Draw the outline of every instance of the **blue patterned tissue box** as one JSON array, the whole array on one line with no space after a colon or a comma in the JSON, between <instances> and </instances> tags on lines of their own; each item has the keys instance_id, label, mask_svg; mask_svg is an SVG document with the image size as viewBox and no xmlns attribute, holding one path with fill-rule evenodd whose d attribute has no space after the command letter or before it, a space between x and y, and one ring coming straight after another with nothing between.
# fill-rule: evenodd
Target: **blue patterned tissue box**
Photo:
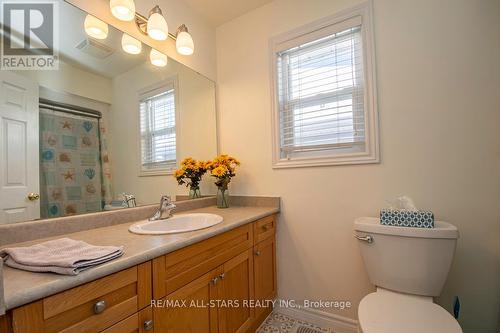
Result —
<instances>
[{"instance_id":1,"label":"blue patterned tissue box","mask_svg":"<svg viewBox=\"0 0 500 333\"><path fill-rule=\"evenodd\" d=\"M397 226L407 227L428 228L434 228L434 214L430 211L413 211L403 210L385 209L380 210L380 223L384 225Z\"/></svg>"}]
</instances>

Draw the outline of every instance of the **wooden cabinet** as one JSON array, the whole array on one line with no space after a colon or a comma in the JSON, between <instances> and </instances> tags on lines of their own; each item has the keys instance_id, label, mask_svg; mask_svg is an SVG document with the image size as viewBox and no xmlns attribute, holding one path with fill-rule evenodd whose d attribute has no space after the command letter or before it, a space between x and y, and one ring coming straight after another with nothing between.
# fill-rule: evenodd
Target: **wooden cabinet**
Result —
<instances>
[{"instance_id":1,"label":"wooden cabinet","mask_svg":"<svg viewBox=\"0 0 500 333\"><path fill-rule=\"evenodd\" d=\"M153 309L154 324L155 332L170 333L186 332L199 333L218 333L218 315L216 307L211 306L211 302L217 299L217 279L221 272L218 268L201 276L167 296L157 301Z\"/></svg>"},{"instance_id":2,"label":"wooden cabinet","mask_svg":"<svg viewBox=\"0 0 500 333\"><path fill-rule=\"evenodd\" d=\"M272 306L260 307L268 300L273 300L276 295L276 271L275 240L276 220L274 215L179 250L153 260L154 292L155 299L160 299L159 306L154 309L155 331L160 332L241 333L254 331L272 310Z\"/></svg>"},{"instance_id":3,"label":"wooden cabinet","mask_svg":"<svg viewBox=\"0 0 500 333\"><path fill-rule=\"evenodd\" d=\"M255 309L256 313L255 314L257 318L264 312L270 312L270 309L265 307L264 306L268 300L272 300L276 297L277 287L276 264L276 248L275 237L273 234L272 236L255 245L254 250L254 273L255 299L258 305Z\"/></svg>"},{"instance_id":4,"label":"wooden cabinet","mask_svg":"<svg viewBox=\"0 0 500 333\"><path fill-rule=\"evenodd\" d=\"M276 215L272 215L261 219L253 223L254 237L255 244L256 244L270 237L274 237L276 229Z\"/></svg>"},{"instance_id":5,"label":"wooden cabinet","mask_svg":"<svg viewBox=\"0 0 500 333\"><path fill-rule=\"evenodd\" d=\"M267 300L273 300L276 295L276 245L275 240L276 216L269 216L167 254L142 264L9 311L7 315L0 318L1 331L18 333L87 332L120 333L144 333L148 332L165 333L238 333L253 332L271 311L272 307L253 307Z\"/></svg>"},{"instance_id":6,"label":"wooden cabinet","mask_svg":"<svg viewBox=\"0 0 500 333\"><path fill-rule=\"evenodd\" d=\"M254 315L254 309L250 306L251 302L254 298L253 271L253 259L252 250L250 249L223 264L222 268L222 272L217 283L220 303L219 310L219 333L239 333L246 332L251 325Z\"/></svg>"},{"instance_id":7,"label":"wooden cabinet","mask_svg":"<svg viewBox=\"0 0 500 333\"><path fill-rule=\"evenodd\" d=\"M243 251L253 246L253 238L252 225L248 224L186 247L157 258L153 259L153 270L154 282L153 291L154 299L160 299L170 294L176 290L234 257Z\"/></svg>"},{"instance_id":8,"label":"wooden cabinet","mask_svg":"<svg viewBox=\"0 0 500 333\"><path fill-rule=\"evenodd\" d=\"M248 249L218 267L199 277L157 302L154 310L155 332L170 333L182 332L205 333L235 333L246 332L252 324L253 317L253 308L249 307L250 302L253 298L253 261L252 250Z\"/></svg>"},{"instance_id":9,"label":"wooden cabinet","mask_svg":"<svg viewBox=\"0 0 500 333\"><path fill-rule=\"evenodd\" d=\"M151 293L151 261L71 289L15 309L12 312L12 330L16 333L42 332L46 333L59 332L99 332L129 317L140 310L150 305Z\"/></svg>"}]
</instances>

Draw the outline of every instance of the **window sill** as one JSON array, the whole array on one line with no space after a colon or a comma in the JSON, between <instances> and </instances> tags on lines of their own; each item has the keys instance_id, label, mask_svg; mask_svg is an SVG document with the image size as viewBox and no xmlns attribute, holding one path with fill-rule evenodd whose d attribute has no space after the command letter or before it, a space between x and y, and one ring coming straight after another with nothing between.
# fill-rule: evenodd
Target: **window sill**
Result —
<instances>
[{"instance_id":1,"label":"window sill","mask_svg":"<svg viewBox=\"0 0 500 333\"><path fill-rule=\"evenodd\" d=\"M378 154L370 155L363 154L361 155L346 155L323 157L318 157L314 158L310 157L304 158L280 159L273 161L273 169L291 168L310 167L326 166L345 165L368 164L375 164L380 163L380 159Z\"/></svg>"},{"instance_id":2,"label":"window sill","mask_svg":"<svg viewBox=\"0 0 500 333\"><path fill-rule=\"evenodd\" d=\"M140 170L138 177L160 176L170 176L174 174L175 170L176 169L160 169L156 170Z\"/></svg>"}]
</instances>

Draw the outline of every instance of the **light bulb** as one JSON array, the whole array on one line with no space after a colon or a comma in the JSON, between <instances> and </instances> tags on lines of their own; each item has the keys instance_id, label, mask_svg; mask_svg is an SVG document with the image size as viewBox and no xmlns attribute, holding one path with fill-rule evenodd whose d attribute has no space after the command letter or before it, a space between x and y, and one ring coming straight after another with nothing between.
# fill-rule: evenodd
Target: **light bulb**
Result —
<instances>
[{"instance_id":1,"label":"light bulb","mask_svg":"<svg viewBox=\"0 0 500 333\"><path fill-rule=\"evenodd\" d=\"M168 35L168 27L167 23L165 19L161 13L161 11L157 12L154 12L149 16L147 24L147 32L150 37L156 40L162 41L167 39Z\"/></svg>"},{"instance_id":2,"label":"light bulb","mask_svg":"<svg viewBox=\"0 0 500 333\"><path fill-rule=\"evenodd\" d=\"M137 54L141 53L142 45L142 43L138 40L124 33L122 37L121 44L124 51L131 54Z\"/></svg>"},{"instance_id":3,"label":"light bulb","mask_svg":"<svg viewBox=\"0 0 500 333\"><path fill-rule=\"evenodd\" d=\"M113 15L114 16L119 19L125 21L131 21L134 19L135 15L135 4L133 0L110 0L110 8Z\"/></svg>"},{"instance_id":4,"label":"light bulb","mask_svg":"<svg viewBox=\"0 0 500 333\"><path fill-rule=\"evenodd\" d=\"M108 25L104 22L89 14L88 14L85 19L84 23L84 27L87 34L92 37L98 39L106 39L108 34Z\"/></svg>"},{"instance_id":5,"label":"light bulb","mask_svg":"<svg viewBox=\"0 0 500 333\"><path fill-rule=\"evenodd\" d=\"M159 67L163 67L167 65L168 57L164 54L154 49L151 49L150 56L150 60L153 65Z\"/></svg>"},{"instance_id":6,"label":"light bulb","mask_svg":"<svg viewBox=\"0 0 500 333\"><path fill-rule=\"evenodd\" d=\"M176 46L178 53L182 54L183 55L189 55L193 54L194 50L194 43L192 38L190 34L186 31L182 31L178 33L176 41Z\"/></svg>"}]
</instances>

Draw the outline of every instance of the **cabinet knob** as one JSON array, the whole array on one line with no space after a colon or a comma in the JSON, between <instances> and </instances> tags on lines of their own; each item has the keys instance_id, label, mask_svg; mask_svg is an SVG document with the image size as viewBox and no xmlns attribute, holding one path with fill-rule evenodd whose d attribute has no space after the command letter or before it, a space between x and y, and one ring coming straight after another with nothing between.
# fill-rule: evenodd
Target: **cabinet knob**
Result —
<instances>
[{"instance_id":1,"label":"cabinet knob","mask_svg":"<svg viewBox=\"0 0 500 333\"><path fill-rule=\"evenodd\" d=\"M269 224L265 224L267 225L262 226L262 228L264 231L268 231L270 229L270 225Z\"/></svg>"},{"instance_id":2,"label":"cabinet knob","mask_svg":"<svg viewBox=\"0 0 500 333\"><path fill-rule=\"evenodd\" d=\"M152 329L154 325L154 324L153 320L146 320L143 325L144 329L144 330L148 331Z\"/></svg>"},{"instance_id":3,"label":"cabinet knob","mask_svg":"<svg viewBox=\"0 0 500 333\"><path fill-rule=\"evenodd\" d=\"M219 277L222 281L225 277L225 273L223 273L219 275Z\"/></svg>"},{"instance_id":4,"label":"cabinet knob","mask_svg":"<svg viewBox=\"0 0 500 333\"><path fill-rule=\"evenodd\" d=\"M96 302L93 309L95 314L99 314L103 312L106 308L107 306L106 301L102 300L97 302Z\"/></svg>"},{"instance_id":5,"label":"cabinet knob","mask_svg":"<svg viewBox=\"0 0 500 333\"><path fill-rule=\"evenodd\" d=\"M258 256L262 255L261 254L261 251L257 250L256 252L255 250L255 255Z\"/></svg>"},{"instance_id":6,"label":"cabinet knob","mask_svg":"<svg viewBox=\"0 0 500 333\"><path fill-rule=\"evenodd\" d=\"M214 277L211 281L212 284L215 285L216 285L219 279L219 277Z\"/></svg>"},{"instance_id":7,"label":"cabinet knob","mask_svg":"<svg viewBox=\"0 0 500 333\"><path fill-rule=\"evenodd\" d=\"M32 192L30 193L29 193L27 197L30 201L34 201L39 200L40 196L38 193L34 193Z\"/></svg>"}]
</instances>

